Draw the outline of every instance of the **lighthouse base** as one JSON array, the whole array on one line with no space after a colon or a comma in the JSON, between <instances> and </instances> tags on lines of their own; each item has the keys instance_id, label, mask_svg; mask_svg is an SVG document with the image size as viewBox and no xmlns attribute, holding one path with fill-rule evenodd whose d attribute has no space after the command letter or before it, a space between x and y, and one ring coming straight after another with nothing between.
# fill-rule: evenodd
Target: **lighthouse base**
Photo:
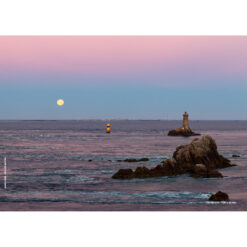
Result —
<instances>
[{"instance_id":1,"label":"lighthouse base","mask_svg":"<svg viewBox=\"0 0 247 247\"><path fill-rule=\"evenodd\" d=\"M193 136L198 136L201 134L193 132L190 128L186 128L186 129L182 127L183 128L179 128L172 130L171 129L168 133L168 136L182 136L186 137Z\"/></svg>"}]
</instances>

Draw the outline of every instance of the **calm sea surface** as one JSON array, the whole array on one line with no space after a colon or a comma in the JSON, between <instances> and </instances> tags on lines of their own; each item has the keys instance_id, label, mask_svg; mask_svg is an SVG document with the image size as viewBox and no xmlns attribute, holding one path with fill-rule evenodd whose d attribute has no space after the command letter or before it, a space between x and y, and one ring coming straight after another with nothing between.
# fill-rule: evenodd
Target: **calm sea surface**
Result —
<instances>
[{"instance_id":1,"label":"calm sea surface","mask_svg":"<svg viewBox=\"0 0 247 247\"><path fill-rule=\"evenodd\" d=\"M220 170L225 178L209 179L203 178L195 179L185 175L173 177L165 177L148 179L114 180L110 177L121 168L134 168L144 165L148 167L154 167L163 160L171 157L177 146L188 143L194 138L172 137L167 136L168 130L181 126L181 121L157 121L117 120L111 121L111 134L105 134L105 121L86 121L0 121L0 210L71 210L142 210L146 211L153 210L247 210L247 121L191 121L191 127L195 132L199 132L203 135L211 135L216 141L219 152L238 166ZM220 190L228 193L231 200L230 204L220 203L216 204L207 202L210 195ZM150 162L128 163L117 161L127 158L141 158L148 157ZM7 189L4 191L3 164L3 157L7 157ZM241 158L231 158L233 154L239 154Z\"/></svg>"}]
</instances>

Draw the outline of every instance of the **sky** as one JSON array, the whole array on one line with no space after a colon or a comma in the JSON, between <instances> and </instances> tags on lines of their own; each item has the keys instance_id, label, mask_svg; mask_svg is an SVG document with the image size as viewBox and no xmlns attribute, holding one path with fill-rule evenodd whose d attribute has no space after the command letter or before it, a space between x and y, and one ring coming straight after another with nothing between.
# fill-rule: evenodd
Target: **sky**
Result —
<instances>
[{"instance_id":1,"label":"sky","mask_svg":"<svg viewBox=\"0 0 247 247\"><path fill-rule=\"evenodd\" d=\"M191 119L200 120L247 120L247 36L0 36L0 120L34 119L181 119L183 112L188 111ZM66 103L62 106L57 106L56 101L60 98Z\"/></svg>"}]
</instances>

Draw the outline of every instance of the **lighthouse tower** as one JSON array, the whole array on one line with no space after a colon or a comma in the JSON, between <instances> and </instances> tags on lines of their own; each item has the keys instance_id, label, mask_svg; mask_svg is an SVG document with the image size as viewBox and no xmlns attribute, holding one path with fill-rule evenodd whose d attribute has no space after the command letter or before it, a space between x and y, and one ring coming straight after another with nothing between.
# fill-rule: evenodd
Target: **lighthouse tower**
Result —
<instances>
[{"instance_id":1,"label":"lighthouse tower","mask_svg":"<svg viewBox=\"0 0 247 247\"><path fill-rule=\"evenodd\" d=\"M189 115L186 111L183 115L183 127L185 130L189 130L190 129L189 126L189 121L188 117L189 119Z\"/></svg>"}]
</instances>

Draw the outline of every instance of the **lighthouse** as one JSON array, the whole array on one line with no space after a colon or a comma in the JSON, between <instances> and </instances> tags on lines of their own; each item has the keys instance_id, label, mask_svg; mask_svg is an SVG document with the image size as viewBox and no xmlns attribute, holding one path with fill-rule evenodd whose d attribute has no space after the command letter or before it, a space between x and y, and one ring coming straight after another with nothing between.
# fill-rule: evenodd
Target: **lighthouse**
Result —
<instances>
[{"instance_id":1,"label":"lighthouse","mask_svg":"<svg viewBox=\"0 0 247 247\"><path fill-rule=\"evenodd\" d=\"M189 124L189 115L186 111L183 115L183 125L182 127L171 130L168 132L168 136L185 136L183 137L195 136L200 135L199 133L195 133L190 129Z\"/></svg>"},{"instance_id":2,"label":"lighthouse","mask_svg":"<svg viewBox=\"0 0 247 247\"><path fill-rule=\"evenodd\" d=\"M190 129L189 124L189 115L186 111L183 115L183 127L185 130L189 130Z\"/></svg>"}]
</instances>

